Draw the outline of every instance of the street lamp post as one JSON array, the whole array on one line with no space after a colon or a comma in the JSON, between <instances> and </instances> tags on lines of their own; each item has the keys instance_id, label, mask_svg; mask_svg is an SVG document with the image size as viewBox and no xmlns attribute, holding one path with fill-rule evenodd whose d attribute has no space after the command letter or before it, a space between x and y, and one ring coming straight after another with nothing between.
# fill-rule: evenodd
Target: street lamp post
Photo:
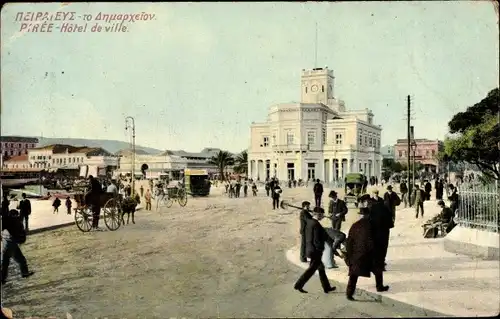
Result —
<instances>
[{"instance_id":1,"label":"street lamp post","mask_svg":"<svg viewBox=\"0 0 500 319\"><path fill-rule=\"evenodd\" d=\"M414 189L415 187L415 155L417 147L415 140L414 139L411 143L412 155L413 159L412 160L412 185Z\"/></svg>"},{"instance_id":2,"label":"street lamp post","mask_svg":"<svg viewBox=\"0 0 500 319\"><path fill-rule=\"evenodd\" d=\"M135 121L133 117L129 116L128 115L125 119L125 128L126 130L131 128L132 130L132 160L131 175L132 173L131 180L131 195L134 196L135 192L135 140ZM130 126L130 124L128 120L130 120L131 124Z\"/></svg>"}]
</instances>

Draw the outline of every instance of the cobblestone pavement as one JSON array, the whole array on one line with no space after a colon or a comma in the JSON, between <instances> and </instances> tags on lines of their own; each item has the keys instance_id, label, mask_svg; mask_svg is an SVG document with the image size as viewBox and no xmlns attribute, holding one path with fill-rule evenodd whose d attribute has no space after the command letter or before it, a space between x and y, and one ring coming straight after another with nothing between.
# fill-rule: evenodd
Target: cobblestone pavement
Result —
<instances>
[{"instance_id":1,"label":"cobblestone pavement","mask_svg":"<svg viewBox=\"0 0 500 319\"><path fill-rule=\"evenodd\" d=\"M345 286L336 284L339 291L327 295L322 292L318 277L313 277L306 287L310 294L301 294L293 291L293 284L303 270L288 263L284 252L297 241L298 211L271 210L271 201L260 193L258 197L231 199L217 194L206 198L190 198L187 206L181 209L176 202L171 208L158 212L142 211L136 215L136 224L127 225L114 232L109 231L82 233L74 226L30 236L22 248L35 275L27 279L20 279L16 263L11 264L9 281L3 288L3 305L12 308L17 318L34 316L63 318L68 312L75 318L153 318L186 317L397 317L433 315L414 307L402 304L379 302L368 294L359 298L363 301L349 302L345 299ZM303 190L285 190L285 195L296 197Z\"/></svg>"}]
</instances>

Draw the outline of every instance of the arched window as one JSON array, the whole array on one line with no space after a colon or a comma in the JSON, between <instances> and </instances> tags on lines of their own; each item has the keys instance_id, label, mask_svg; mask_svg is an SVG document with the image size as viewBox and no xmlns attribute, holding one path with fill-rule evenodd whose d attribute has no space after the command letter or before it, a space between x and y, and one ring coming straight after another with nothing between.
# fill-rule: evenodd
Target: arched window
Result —
<instances>
[{"instance_id":1,"label":"arched window","mask_svg":"<svg viewBox=\"0 0 500 319\"><path fill-rule=\"evenodd\" d=\"M322 92L324 92L324 85L322 85Z\"/></svg>"}]
</instances>

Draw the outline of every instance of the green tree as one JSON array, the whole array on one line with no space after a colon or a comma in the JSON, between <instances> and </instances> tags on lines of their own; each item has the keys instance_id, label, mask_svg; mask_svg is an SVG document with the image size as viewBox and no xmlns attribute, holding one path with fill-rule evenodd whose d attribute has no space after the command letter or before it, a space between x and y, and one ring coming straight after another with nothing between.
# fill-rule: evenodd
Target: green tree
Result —
<instances>
[{"instance_id":1,"label":"green tree","mask_svg":"<svg viewBox=\"0 0 500 319\"><path fill-rule=\"evenodd\" d=\"M246 150L245 150L236 156L235 161L234 171L237 173L243 174L247 174L248 168L248 154Z\"/></svg>"},{"instance_id":2,"label":"green tree","mask_svg":"<svg viewBox=\"0 0 500 319\"><path fill-rule=\"evenodd\" d=\"M229 152L220 150L215 156L214 156L210 159L208 163L216 166L219 170L219 177L222 182L225 178L224 169L228 166L234 165L234 159L232 155Z\"/></svg>"},{"instance_id":3,"label":"green tree","mask_svg":"<svg viewBox=\"0 0 500 319\"><path fill-rule=\"evenodd\" d=\"M465 162L476 165L485 176L498 180L500 180L499 162L500 154L499 148L500 144L500 126L498 122L499 102L499 89L497 88L488 93L484 99L475 105L468 107L466 111L455 114L448 124L450 136L445 139L444 152L439 156L443 159L457 163L461 162Z\"/></svg>"}]
</instances>

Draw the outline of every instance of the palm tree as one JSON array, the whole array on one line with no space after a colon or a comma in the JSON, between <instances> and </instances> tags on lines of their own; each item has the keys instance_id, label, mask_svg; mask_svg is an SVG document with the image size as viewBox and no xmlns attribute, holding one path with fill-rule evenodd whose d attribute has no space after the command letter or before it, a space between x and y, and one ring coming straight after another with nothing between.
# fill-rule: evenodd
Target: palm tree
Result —
<instances>
[{"instance_id":1,"label":"palm tree","mask_svg":"<svg viewBox=\"0 0 500 319\"><path fill-rule=\"evenodd\" d=\"M246 149L239 154L237 156L235 159L235 163L234 170L236 173L245 174L247 174L248 170L248 154Z\"/></svg>"},{"instance_id":2,"label":"palm tree","mask_svg":"<svg viewBox=\"0 0 500 319\"><path fill-rule=\"evenodd\" d=\"M230 153L226 151L221 150L207 162L207 163L217 166L219 170L219 175L222 182L225 178L224 173L224 171L227 166L234 165L234 159Z\"/></svg>"}]
</instances>

